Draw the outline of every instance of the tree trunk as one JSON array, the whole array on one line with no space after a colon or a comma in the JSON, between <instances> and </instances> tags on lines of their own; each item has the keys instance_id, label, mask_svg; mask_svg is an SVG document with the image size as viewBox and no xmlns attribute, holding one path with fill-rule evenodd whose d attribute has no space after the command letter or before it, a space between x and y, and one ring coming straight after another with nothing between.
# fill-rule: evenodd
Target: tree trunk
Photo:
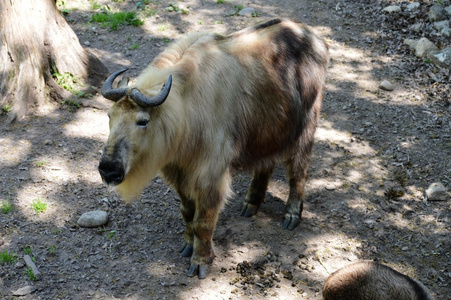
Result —
<instances>
[{"instance_id":1,"label":"tree trunk","mask_svg":"<svg viewBox=\"0 0 451 300\"><path fill-rule=\"evenodd\" d=\"M82 82L90 85L99 86L105 78L108 71L99 59L80 45L78 38L58 10L54 0L0 0L0 104L3 108L6 104L12 108L8 120L20 119L29 112L43 104L47 96L59 100L63 98L64 90L60 88L52 77L54 65L60 74L69 73Z\"/></svg>"}]
</instances>

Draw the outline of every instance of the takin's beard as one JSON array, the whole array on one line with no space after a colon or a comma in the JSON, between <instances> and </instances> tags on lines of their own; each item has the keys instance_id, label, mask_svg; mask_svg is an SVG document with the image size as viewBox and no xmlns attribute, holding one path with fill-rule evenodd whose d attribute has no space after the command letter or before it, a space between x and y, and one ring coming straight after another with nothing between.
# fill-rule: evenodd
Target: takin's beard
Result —
<instances>
[{"instance_id":1,"label":"takin's beard","mask_svg":"<svg viewBox=\"0 0 451 300\"><path fill-rule=\"evenodd\" d=\"M119 195L125 203L129 203L139 198L142 192L148 185L152 179L156 177L159 172L161 168L157 162L147 159L143 159L135 163L129 171L126 176L123 182L118 185L116 189Z\"/></svg>"}]
</instances>

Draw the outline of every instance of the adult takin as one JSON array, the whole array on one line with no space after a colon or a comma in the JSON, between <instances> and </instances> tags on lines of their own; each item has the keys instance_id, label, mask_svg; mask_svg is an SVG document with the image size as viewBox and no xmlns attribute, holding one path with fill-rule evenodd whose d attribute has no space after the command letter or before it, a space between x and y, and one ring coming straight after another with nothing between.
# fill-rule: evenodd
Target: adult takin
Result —
<instances>
[{"instance_id":1,"label":"adult takin","mask_svg":"<svg viewBox=\"0 0 451 300\"><path fill-rule=\"evenodd\" d=\"M224 203L231 195L231 170L253 170L253 177L240 214L246 217L256 214L264 199L268 183L276 163L281 160L286 166L290 189L283 227L292 230L299 222L303 206L303 195L323 94L326 69L329 57L327 44L307 26L287 20L275 19L226 36L210 33L194 33L173 43L153 60L137 79L133 86L112 88L113 82L124 70L113 73L106 81L102 89L103 96L116 102L108 111L110 133L100 160L99 171L105 184L116 185L118 192L125 202L137 198L149 182L159 173L175 188L181 199L181 211L186 227L181 255L192 258L188 276L206 277L214 257L212 238L219 213Z\"/></svg>"}]
</instances>

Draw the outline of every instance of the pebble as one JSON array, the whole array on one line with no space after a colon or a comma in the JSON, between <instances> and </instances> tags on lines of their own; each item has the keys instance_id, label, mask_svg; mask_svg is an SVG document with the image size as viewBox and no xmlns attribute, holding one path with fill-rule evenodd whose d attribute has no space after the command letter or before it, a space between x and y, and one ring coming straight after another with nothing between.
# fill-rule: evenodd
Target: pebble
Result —
<instances>
[{"instance_id":1,"label":"pebble","mask_svg":"<svg viewBox=\"0 0 451 300\"><path fill-rule=\"evenodd\" d=\"M431 184L426 191L426 196L429 201L444 201L448 200L449 196L450 196L443 184L439 182L437 182Z\"/></svg>"},{"instance_id":2,"label":"pebble","mask_svg":"<svg viewBox=\"0 0 451 300\"><path fill-rule=\"evenodd\" d=\"M91 45L89 41L85 41L84 44L86 46L90 46Z\"/></svg>"},{"instance_id":3,"label":"pebble","mask_svg":"<svg viewBox=\"0 0 451 300\"><path fill-rule=\"evenodd\" d=\"M437 4L435 5L434 5L430 8L429 15L428 15L430 20L433 21L438 21L445 20L446 18L446 12L442 5L438 4Z\"/></svg>"},{"instance_id":4,"label":"pebble","mask_svg":"<svg viewBox=\"0 0 451 300\"><path fill-rule=\"evenodd\" d=\"M244 8L238 12L238 15L243 16L250 17L257 12L256 11L255 9L250 7L245 7L247 8Z\"/></svg>"},{"instance_id":5,"label":"pebble","mask_svg":"<svg viewBox=\"0 0 451 300\"><path fill-rule=\"evenodd\" d=\"M419 8L420 7L420 3L416 2L412 2L414 3L409 3L411 4L407 5L407 10L409 11L413 11Z\"/></svg>"},{"instance_id":6,"label":"pebble","mask_svg":"<svg viewBox=\"0 0 451 300\"><path fill-rule=\"evenodd\" d=\"M392 5L392 6L385 7L383 10L384 12L391 13L397 12L401 11L401 7L396 5Z\"/></svg>"},{"instance_id":7,"label":"pebble","mask_svg":"<svg viewBox=\"0 0 451 300\"><path fill-rule=\"evenodd\" d=\"M387 80L384 80L380 83L379 88L386 91L393 91L395 87L394 86L392 83Z\"/></svg>"},{"instance_id":8,"label":"pebble","mask_svg":"<svg viewBox=\"0 0 451 300\"><path fill-rule=\"evenodd\" d=\"M32 286L27 286L20 288L13 292L13 296L25 296L32 293L36 290L36 287Z\"/></svg>"},{"instance_id":9,"label":"pebble","mask_svg":"<svg viewBox=\"0 0 451 300\"><path fill-rule=\"evenodd\" d=\"M77 224L82 227L86 227L89 228L102 226L108 222L108 216L107 212L103 211L91 211L85 213L78 219Z\"/></svg>"},{"instance_id":10,"label":"pebble","mask_svg":"<svg viewBox=\"0 0 451 300\"><path fill-rule=\"evenodd\" d=\"M450 68L451 66L451 47L448 47L440 51L434 51L430 53L429 57L433 63L434 62L436 64L441 66Z\"/></svg>"},{"instance_id":11,"label":"pebble","mask_svg":"<svg viewBox=\"0 0 451 300\"><path fill-rule=\"evenodd\" d=\"M450 16L451 16L451 5L449 6L444 9L447 15Z\"/></svg>"}]
</instances>

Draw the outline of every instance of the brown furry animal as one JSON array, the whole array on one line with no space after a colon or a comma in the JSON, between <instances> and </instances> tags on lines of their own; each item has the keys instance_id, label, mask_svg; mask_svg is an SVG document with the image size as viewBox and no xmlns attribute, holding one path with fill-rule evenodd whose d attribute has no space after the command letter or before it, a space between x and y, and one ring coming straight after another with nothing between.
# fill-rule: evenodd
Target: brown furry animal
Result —
<instances>
[{"instance_id":1,"label":"brown furry animal","mask_svg":"<svg viewBox=\"0 0 451 300\"><path fill-rule=\"evenodd\" d=\"M186 224L185 243L181 250L182 256L191 256L191 265L187 275L205 278L213 258L212 238L220 209L230 194L231 171L235 169L253 170L254 174L241 214L247 217L256 214L263 201L269 180L276 162L282 160L287 168L290 190L283 227L291 230L298 224L302 210L304 189L316 128L321 106L328 55L328 46L305 25L285 20L276 19L226 36L208 33L195 33L173 43L146 68L132 87L111 88L114 79L125 70L113 73L105 83L101 94L116 102L109 111L110 133L99 164L99 171L105 183L117 186L117 191L127 201L138 197L145 186L160 172L175 188L181 199L181 211Z\"/></svg>"},{"instance_id":2,"label":"brown furry animal","mask_svg":"<svg viewBox=\"0 0 451 300\"><path fill-rule=\"evenodd\" d=\"M329 276L323 288L323 299L326 300L433 300L432 296L423 284L387 266L371 261L362 261L347 266L338 270Z\"/></svg>"}]
</instances>

